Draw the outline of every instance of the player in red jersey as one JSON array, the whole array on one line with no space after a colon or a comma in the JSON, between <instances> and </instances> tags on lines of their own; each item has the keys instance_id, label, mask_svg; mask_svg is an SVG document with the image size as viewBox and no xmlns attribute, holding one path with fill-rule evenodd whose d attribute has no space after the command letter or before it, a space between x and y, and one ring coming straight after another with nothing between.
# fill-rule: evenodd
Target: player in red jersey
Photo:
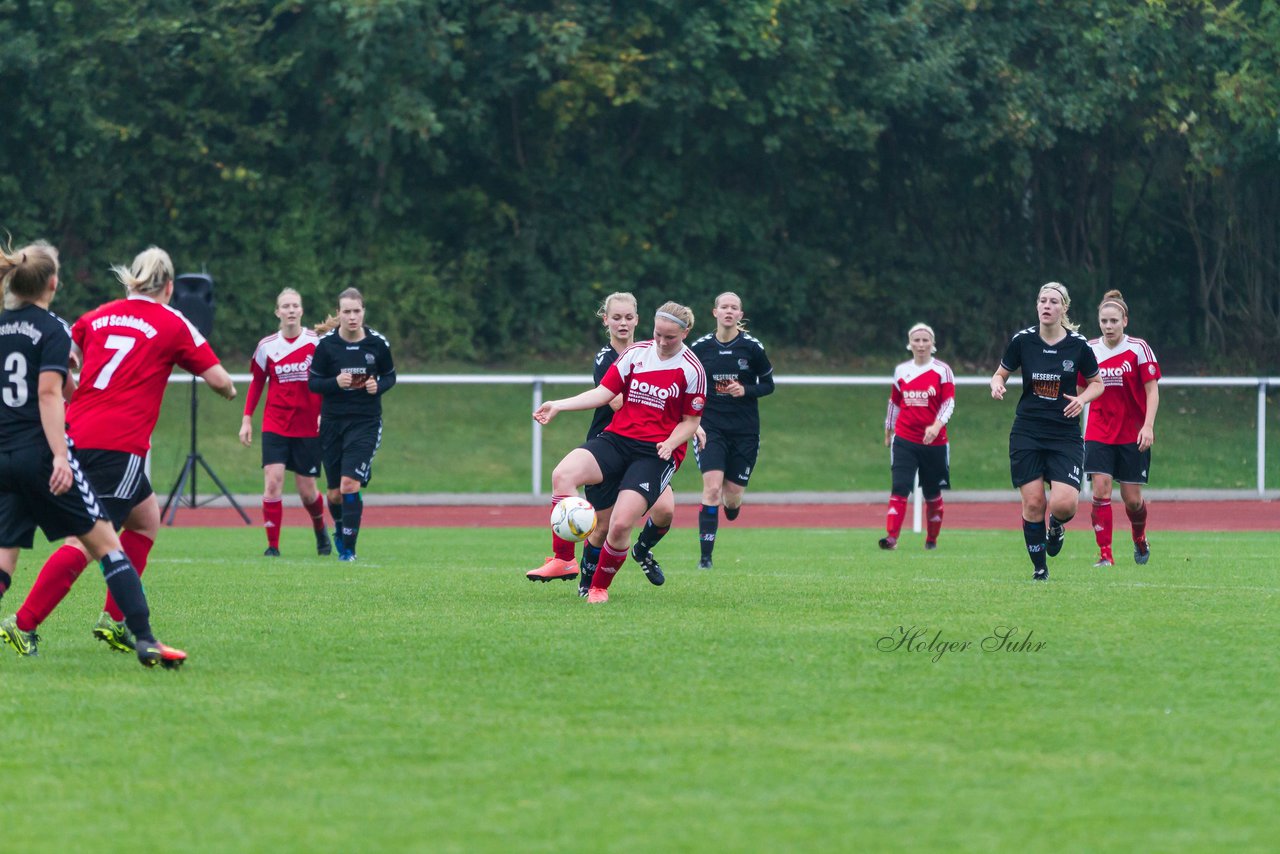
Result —
<instances>
[{"instance_id":1,"label":"player in red jersey","mask_svg":"<svg viewBox=\"0 0 1280 854\"><path fill-rule=\"evenodd\" d=\"M602 552L586 598L589 603L606 602L610 584L626 558L633 528L665 490L684 457L688 441L696 432L706 400L706 378L700 362L683 343L695 321L691 309L670 301L655 313L653 339L628 347L610 367L598 387L567 399L544 402L533 414L535 420L546 425L561 411L587 410L605 405L621 393L623 402L606 429L569 453L552 473L553 505L588 484L608 485L616 491Z\"/></svg>"},{"instance_id":2,"label":"player in red jersey","mask_svg":"<svg viewBox=\"0 0 1280 854\"><path fill-rule=\"evenodd\" d=\"M230 400L236 396L235 386L204 337L180 312L168 305L173 293L174 267L167 253L153 246L138 255L130 267L116 266L112 268L128 295L81 316L70 330L75 347L81 352L83 369L67 413L68 433L85 474L120 534L123 550L141 576L161 523L159 508L143 466L170 374L175 364L200 377L217 393ZM71 538L49 557L17 615L17 627L33 632L65 596L88 562L88 551L78 539ZM110 592L93 635L122 653L134 650L134 640Z\"/></svg>"},{"instance_id":3,"label":"player in red jersey","mask_svg":"<svg viewBox=\"0 0 1280 854\"><path fill-rule=\"evenodd\" d=\"M286 288L278 295L275 314L280 321L279 331L262 339L257 346L251 360L251 382L248 390L239 438L244 447L251 446L253 430L252 419L259 399L266 388L262 435L262 460L264 476L263 516L268 545L264 556L278 557L280 531L283 515L282 489L286 470L295 472L295 484L303 506L311 517L317 552L321 556L330 555L332 550L324 519L324 498L319 495L316 482L320 469L319 423L321 398L310 390L308 383L309 372L319 335L313 330L302 328L303 305L300 294L292 288Z\"/></svg>"},{"instance_id":4,"label":"player in red jersey","mask_svg":"<svg viewBox=\"0 0 1280 854\"><path fill-rule=\"evenodd\" d=\"M526 573L528 580L539 582L578 577L578 595L586 598L599 560L617 490L608 484L587 485L584 490L586 499L597 511L597 525L584 543L581 561L575 566L573 559L574 544L553 536L553 553L542 566ZM609 336L609 342L596 353L593 366L593 380L597 386L620 354L633 343L633 336L638 320L638 305L634 296L626 292L615 292L604 299L596 312ZM654 504L632 551L647 580L657 587L665 583L665 576L652 550L668 532L674 518L675 504L673 489L668 485ZM617 395L608 403L595 409L586 439L590 440L606 428L623 402L623 395Z\"/></svg>"},{"instance_id":5,"label":"player in red jersey","mask_svg":"<svg viewBox=\"0 0 1280 854\"><path fill-rule=\"evenodd\" d=\"M0 362L4 367L0 411L0 597L16 564L18 549L31 547L36 526L54 541L75 532L100 563L108 588L121 600L129 628L135 635L137 658L145 666L180 667L187 655L156 640L150 626L148 605L139 579L108 520L103 504L86 478L66 438L64 396L74 384L68 377L73 345L66 324L47 309L58 288L58 256L55 248L40 241L16 252L0 250L0 281L5 297L0 319ZM20 655L36 656L39 638L34 631L19 630L15 616L0 620L0 637Z\"/></svg>"},{"instance_id":6,"label":"player in red jersey","mask_svg":"<svg viewBox=\"0 0 1280 854\"><path fill-rule=\"evenodd\" d=\"M886 523L886 536L878 541L881 549L892 550L896 547L917 471L926 504L926 549L935 549L944 514L942 490L949 488L949 447L946 426L955 409L954 377L950 366L932 357L936 351L934 331L926 323L916 323L908 332L908 348L914 358L895 367L885 424L885 445L891 448L892 485Z\"/></svg>"},{"instance_id":7,"label":"player in red jersey","mask_svg":"<svg viewBox=\"0 0 1280 854\"><path fill-rule=\"evenodd\" d=\"M1100 555L1095 567L1113 566L1111 497L1114 482L1119 482L1122 501L1131 523L1135 563L1148 563L1150 548L1146 537L1147 509L1141 487L1148 482L1151 446L1154 442L1154 425L1159 403L1158 382L1161 372L1154 353L1145 341L1124 334L1129 320L1127 305L1119 289L1106 292L1099 306L1098 315L1102 336L1089 342L1098 362L1105 390L1090 406L1085 431L1085 473L1090 475L1093 493L1092 520Z\"/></svg>"}]
</instances>

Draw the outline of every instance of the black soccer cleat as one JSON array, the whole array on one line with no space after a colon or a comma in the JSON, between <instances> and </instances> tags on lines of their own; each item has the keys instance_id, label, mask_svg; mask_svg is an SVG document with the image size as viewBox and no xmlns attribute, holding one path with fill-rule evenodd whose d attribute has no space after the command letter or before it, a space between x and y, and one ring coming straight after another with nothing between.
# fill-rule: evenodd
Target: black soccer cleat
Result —
<instances>
[{"instance_id":1,"label":"black soccer cleat","mask_svg":"<svg viewBox=\"0 0 1280 854\"><path fill-rule=\"evenodd\" d=\"M317 555L322 556L328 556L332 554L332 546L327 530L322 530L316 533L316 543Z\"/></svg>"},{"instance_id":2,"label":"black soccer cleat","mask_svg":"<svg viewBox=\"0 0 1280 854\"><path fill-rule=\"evenodd\" d=\"M153 668L158 665L166 669L176 670L185 663L187 656L185 652L168 646L155 640L145 641L135 639L137 659L144 667Z\"/></svg>"},{"instance_id":3,"label":"black soccer cleat","mask_svg":"<svg viewBox=\"0 0 1280 854\"><path fill-rule=\"evenodd\" d=\"M1033 580L1040 581L1047 581L1049 576L1048 569L1046 568L1035 568L1033 575Z\"/></svg>"},{"instance_id":4,"label":"black soccer cleat","mask_svg":"<svg viewBox=\"0 0 1280 854\"><path fill-rule=\"evenodd\" d=\"M878 540L878 545L881 550L895 550L897 542L896 538L888 537L887 536Z\"/></svg>"},{"instance_id":5,"label":"black soccer cleat","mask_svg":"<svg viewBox=\"0 0 1280 854\"><path fill-rule=\"evenodd\" d=\"M712 561L710 557L704 557L699 560L698 569L711 570L713 567Z\"/></svg>"},{"instance_id":6,"label":"black soccer cleat","mask_svg":"<svg viewBox=\"0 0 1280 854\"><path fill-rule=\"evenodd\" d=\"M642 555L638 550L638 546L634 546L631 553L633 558L637 561L649 582L657 587L665 583L665 577L660 566L650 551L646 550Z\"/></svg>"},{"instance_id":7,"label":"black soccer cleat","mask_svg":"<svg viewBox=\"0 0 1280 854\"><path fill-rule=\"evenodd\" d=\"M1050 516L1050 521L1046 537L1046 552L1049 557L1055 557L1060 553L1063 547L1065 539L1065 529L1063 525L1057 522L1058 521Z\"/></svg>"},{"instance_id":8,"label":"black soccer cleat","mask_svg":"<svg viewBox=\"0 0 1280 854\"><path fill-rule=\"evenodd\" d=\"M1134 542L1134 559L1136 564L1141 565L1147 564L1150 556L1150 548L1145 535L1141 539Z\"/></svg>"},{"instance_id":9,"label":"black soccer cleat","mask_svg":"<svg viewBox=\"0 0 1280 854\"><path fill-rule=\"evenodd\" d=\"M731 508L727 506L724 507L725 518L729 521L733 521L737 519L741 511L741 504L740 506Z\"/></svg>"},{"instance_id":10,"label":"black soccer cleat","mask_svg":"<svg viewBox=\"0 0 1280 854\"><path fill-rule=\"evenodd\" d=\"M274 547L269 547L264 551L263 555L267 557L280 557L281 554L278 548Z\"/></svg>"}]
</instances>

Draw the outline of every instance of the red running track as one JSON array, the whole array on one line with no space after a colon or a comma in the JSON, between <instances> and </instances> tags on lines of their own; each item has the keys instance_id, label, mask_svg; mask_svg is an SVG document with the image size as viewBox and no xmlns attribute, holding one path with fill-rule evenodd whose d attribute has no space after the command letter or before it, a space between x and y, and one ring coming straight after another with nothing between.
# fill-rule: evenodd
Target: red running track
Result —
<instances>
[{"instance_id":1,"label":"red running track","mask_svg":"<svg viewBox=\"0 0 1280 854\"><path fill-rule=\"evenodd\" d=\"M365 526L394 527L534 527L548 524L549 506L473 505L385 506L365 505L363 519ZM1253 500L1175 501L1150 502L1150 525L1153 530L1210 531L1280 531L1280 502ZM747 504L736 523L721 519L721 526L808 528L883 528L886 504ZM1015 499L1007 503L985 502L948 503L945 507L945 527L956 529L1005 529L1017 527L1021 512ZM178 527L237 527L245 524L231 507L178 508L174 523ZM697 505L678 506L676 526L697 527ZM300 507L285 508L285 524L305 526L310 522ZM1128 526L1122 505L1113 503L1116 527ZM245 507L255 525L261 525L261 507ZM1088 506L1082 504L1078 518L1088 519Z\"/></svg>"}]
</instances>

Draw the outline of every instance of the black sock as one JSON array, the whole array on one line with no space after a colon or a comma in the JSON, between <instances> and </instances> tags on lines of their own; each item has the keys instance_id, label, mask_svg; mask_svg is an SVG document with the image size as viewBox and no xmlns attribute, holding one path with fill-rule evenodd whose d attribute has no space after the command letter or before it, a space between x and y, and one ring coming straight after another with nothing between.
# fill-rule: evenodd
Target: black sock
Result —
<instances>
[{"instance_id":1,"label":"black sock","mask_svg":"<svg viewBox=\"0 0 1280 854\"><path fill-rule=\"evenodd\" d=\"M127 626L137 639L147 642L156 642L149 623L149 608L140 579L134 567L122 550L117 550L109 553L100 560L100 566L111 595L124 615Z\"/></svg>"},{"instance_id":2,"label":"black sock","mask_svg":"<svg viewBox=\"0 0 1280 854\"><path fill-rule=\"evenodd\" d=\"M343 509L341 502L328 501L331 517L333 518L335 531L340 537L342 530Z\"/></svg>"},{"instance_id":3,"label":"black sock","mask_svg":"<svg viewBox=\"0 0 1280 854\"><path fill-rule=\"evenodd\" d=\"M591 575L597 568L601 552L601 547L595 546L586 541L583 546L582 555L580 561L580 570L587 575Z\"/></svg>"},{"instance_id":4,"label":"black sock","mask_svg":"<svg viewBox=\"0 0 1280 854\"><path fill-rule=\"evenodd\" d=\"M727 520L732 521L736 520L741 510L741 505L732 508L725 505L724 510L725 516Z\"/></svg>"},{"instance_id":5,"label":"black sock","mask_svg":"<svg viewBox=\"0 0 1280 854\"><path fill-rule=\"evenodd\" d=\"M0 570L0 599L11 585L12 581L11 575L7 571Z\"/></svg>"},{"instance_id":6,"label":"black sock","mask_svg":"<svg viewBox=\"0 0 1280 854\"><path fill-rule=\"evenodd\" d=\"M1046 529L1042 523L1027 521L1023 519L1023 525L1024 539L1028 553L1036 570L1047 569L1046 538Z\"/></svg>"},{"instance_id":7,"label":"black sock","mask_svg":"<svg viewBox=\"0 0 1280 854\"><path fill-rule=\"evenodd\" d=\"M718 506L703 504L699 516L699 526L701 557L705 560L711 560L718 528Z\"/></svg>"},{"instance_id":8,"label":"black sock","mask_svg":"<svg viewBox=\"0 0 1280 854\"><path fill-rule=\"evenodd\" d=\"M666 534L670 530L669 526L658 527L649 517L637 540L635 548L641 554L651 551Z\"/></svg>"},{"instance_id":9,"label":"black sock","mask_svg":"<svg viewBox=\"0 0 1280 854\"><path fill-rule=\"evenodd\" d=\"M343 494L342 523L341 527L344 547L348 553L352 554L356 553L356 545L362 518L363 503L360 492Z\"/></svg>"}]
</instances>

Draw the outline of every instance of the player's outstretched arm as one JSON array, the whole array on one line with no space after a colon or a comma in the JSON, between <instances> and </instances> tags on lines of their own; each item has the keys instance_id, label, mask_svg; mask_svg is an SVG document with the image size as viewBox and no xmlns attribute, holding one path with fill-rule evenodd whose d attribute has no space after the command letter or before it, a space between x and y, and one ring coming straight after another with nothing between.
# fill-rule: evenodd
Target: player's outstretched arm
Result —
<instances>
[{"instance_id":1,"label":"player's outstretched arm","mask_svg":"<svg viewBox=\"0 0 1280 854\"><path fill-rule=\"evenodd\" d=\"M234 400L236 396L236 389L229 373L218 363L202 373L201 378L218 394L228 400Z\"/></svg>"},{"instance_id":2,"label":"player's outstretched arm","mask_svg":"<svg viewBox=\"0 0 1280 854\"><path fill-rule=\"evenodd\" d=\"M544 402L533 414L533 419L542 424L548 423L561 411L576 411L594 409L607 404L616 396L615 392L602 385L581 393L570 398Z\"/></svg>"}]
</instances>

